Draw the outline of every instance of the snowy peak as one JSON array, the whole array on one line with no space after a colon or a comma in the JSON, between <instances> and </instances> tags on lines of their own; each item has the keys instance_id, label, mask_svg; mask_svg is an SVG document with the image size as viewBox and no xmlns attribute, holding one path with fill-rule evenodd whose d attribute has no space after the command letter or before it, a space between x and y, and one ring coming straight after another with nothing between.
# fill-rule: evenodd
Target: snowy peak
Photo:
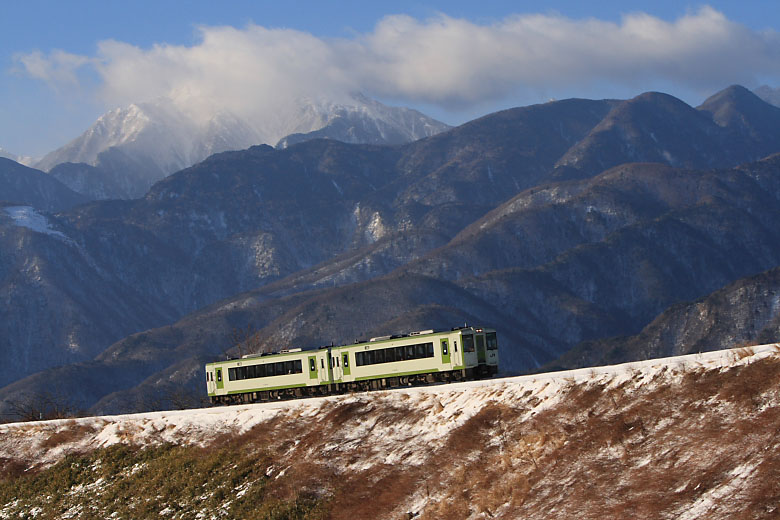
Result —
<instances>
[{"instance_id":1,"label":"snowy peak","mask_svg":"<svg viewBox=\"0 0 780 520\"><path fill-rule=\"evenodd\" d=\"M103 115L83 134L65 146L46 155L36 166L46 171L64 162L81 163L97 166L100 161L100 154L112 148L118 148L134 159L143 157L143 162L151 162L163 172L169 174L196 163L215 153L231 150L244 149L257 144L273 144L290 134L308 134L325 128L336 123L349 122L351 133L342 132L347 142L394 144L416 140L445 130L449 127L414 110L387 106L357 93L351 99L352 103L340 104L327 101L306 99L300 100L288 114L280 113L275 120L254 121L225 110L218 111L209 117L192 117L170 100L162 99L148 103L131 104L127 107L115 109ZM326 137L337 138L337 132L332 132Z\"/></svg>"},{"instance_id":2,"label":"snowy peak","mask_svg":"<svg viewBox=\"0 0 780 520\"><path fill-rule=\"evenodd\" d=\"M277 148L284 148L296 143L315 138L328 138L350 143L395 145L413 141L445 131L450 127L415 110L402 107L390 107L358 93L352 96L353 104L316 103L310 101L300 107L301 117L296 129L277 142Z\"/></svg>"},{"instance_id":3,"label":"snowy peak","mask_svg":"<svg viewBox=\"0 0 780 520\"><path fill-rule=\"evenodd\" d=\"M301 99L288 110L282 109L272 118L243 116L226 110L221 110L208 114L193 112L170 99L161 99L151 102L134 104L109 111L98 119L86 132L63 147L48 154L36 164L37 168L51 172L58 165L65 163L81 163L97 168L98 172L90 175L98 187L85 186L83 177L69 184L68 176L60 179L73 189L102 198L133 198L142 196L153 183L174 172L190 166L215 153L243 149L259 144L291 144L285 136L294 134L293 142L322 137L354 143L398 144L420 139L450 128L414 110L386 106L362 95L354 95L346 103L340 104L325 100ZM123 187L113 191L109 189L111 185Z\"/></svg>"},{"instance_id":4,"label":"snowy peak","mask_svg":"<svg viewBox=\"0 0 780 520\"><path fill-rule=\"evenodd\" d=\"M94 166L99 164L100 154L112 148L118 148L133 158L143 158L143 162L149 161L166 174L185 167L204 158L192 153L196 149L206 149L205 153L214 153L201 144L208 134L208 124L204 129L171 104L163 100L152 103L132 104L127 107L115 109L103 115L83 134L65 146L46 155L37 166L41 169L48 171L58 164L67 162L88 164Z\"/></svg>"}]
</instances>

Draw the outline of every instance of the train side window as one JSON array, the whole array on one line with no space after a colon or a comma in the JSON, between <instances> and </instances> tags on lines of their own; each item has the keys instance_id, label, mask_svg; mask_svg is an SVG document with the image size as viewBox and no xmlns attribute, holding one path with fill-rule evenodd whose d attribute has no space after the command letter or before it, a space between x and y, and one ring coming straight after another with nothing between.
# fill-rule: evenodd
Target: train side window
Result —
<instances>
[{"instance_id":1,"label":"train side window","mask_svg":"<svg viewBox=\"0 0 780 520\"><path fill-rule=\"evenodd\" d=\"M222 382L222 373L221 369L219 369L216 371L217 375L217 380L218 382Z\"/></svg>"},{"instance_id":2,"label":"train side window","mask_svg":"<svg viewBox=\"0 0 780 520\"><path fill-rule=\"evenodd\" d=\"M454 352L458 353L457 341L453 341L453 346Z\"/></svg>"},{"instance_id":3,"label":"train side window","mask_svg":"<svg viewBox=\"0 0 780 520\"><path fill-rule=\"evenodd\" d=\"M322 369L326 368L324 366L324 359L321 359L321 367Z\"/></svg>"},{"instance_id":4,"label":"train side window","mask_svg":"<svg viewBox=\"0 0 780 520\"><path fill-rule=\"evenodd\" d=\"M294 373L302 373L302 361L300 360L295 360L294 363Z\"/></svg>"},{"instance_id":5,"label":"train side window","mask_svg":"<svg viewBox=\"0 0 780 520\"><path fill-rule=\"evenodd\" d=\"M442 341L442 354L446 357L449 353L447 341L445 340L446 341Z\"/></svg>"},{"instance_id":6,"label":"train side window","mask_svg":"<svg viewBox=\"0 0 780 520\"><path fill-rule=\"evenodd\" d=\"M348 354L346 353L344 354L343 355L343 365L345 368L349 367Z\"/></svg>"},{"instance_id":7,"label":"train side window","mask_svg":"<svg viewBox=\"0 0 780 520\"><path fill-rule=\"evenodd\" d=\"M427 357L432 358L430 357L434 357L434 352L433 343L427 343L426 346L427 351L426 356Z\"/></svg>"},{"instance_id":8,"label":"train side window","mask_svg":"<svg viewBox=\"0 0 780 520\"><path fill-rule=\"evenodd\" d=\"M315 371L316 369L315 359L313 358L311 358L310 361L310 371Z\"/></svg>"},{"instance_id":9,"label":"train side window","mask_svg":"<svg viewBox=\"0 0 780 520\"><path fill-rule=\"evenodd\" d=\"M363 364L363 352L358 352L355 354L356 360L356 366L362 366Z\"/></svg>"}]
</instances>

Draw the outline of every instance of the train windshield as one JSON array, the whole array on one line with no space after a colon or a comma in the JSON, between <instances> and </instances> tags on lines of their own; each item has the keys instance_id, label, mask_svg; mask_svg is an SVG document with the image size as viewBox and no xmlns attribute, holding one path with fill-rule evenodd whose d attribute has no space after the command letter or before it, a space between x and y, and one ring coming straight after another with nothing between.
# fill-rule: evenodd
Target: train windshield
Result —
<instances>
[{"instance_id":1,"label":"train windshield","mask_svg":"<svg viewBox=\"0 0 780 520\"><path fill-rule=\"evenodd\" d=\"M470 334L466 336L464 333L463 338L463 348L465 352L473 352L475 351L474 342L474 336Z\"/></svg>"},{"instance_id":2,"label":"train windshield","mask_svg":"<svg viewBox=\"0 0 780 520\"><path fill-rule=\"evenodd\" d=\"M490 350L496 350L498 349L496 333L494 332L487 332L486 335L487 349Z\"/></svg>"}]
</instances>

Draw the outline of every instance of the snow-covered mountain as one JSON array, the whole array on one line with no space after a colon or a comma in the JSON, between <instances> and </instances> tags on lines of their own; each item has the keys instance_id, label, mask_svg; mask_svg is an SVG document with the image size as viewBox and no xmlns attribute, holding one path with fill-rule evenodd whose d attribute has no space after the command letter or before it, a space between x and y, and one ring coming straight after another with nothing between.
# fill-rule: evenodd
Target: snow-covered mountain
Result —
<instances>
[{"instance_id":1,"label":"snow-covered mountain","mask_svg":"<svg viewBox=\"0 0 780 520\"><path fill-rule=\"evenodd\" d=\"M297 129L285 133L283 138L277 142L277 147L284 148L296 143L315 138L329 138L351 143L376 144L401 144L437 134L449 128L448 126L412 109L401 107L390 107L359 93L351 97L356 103L352 105L324 102L316 103L309 100L301 103L298 108L300 116L296 123Z\"/></svg>"},{"instance_id":2,"label":"snow-covered mountain","mask_svg":"<svg viewBox=\"0 0 780 520\"><path fill-rule=\"evenodd\" d=\"M102 182L99 190L91 195L97 198L129 198L141 196L151 184L174 172L194 164L215 153L243 149L256 144L275 144L281 140L281 146L317 137L325 137L357 143L398 144L415 140L441 132L449 127L414 110L387 106L357 93L346 103L306 99L299 100L289 111L282 110L274 119L264 118L256 120L223 110L208 117L195 116L167 98L116 109L104 114L86 132L63 147L49 153L34 166L47 172L64 163L84 163L100 170L95 176L111 177L113 185L123 185L122 189L113 192ZM57 177L74 190L90 193L89 176L80 175L77 181L72 175ZM283 138L292 134L296 136L289 141Z\"/></svg>"},{"instance_id":3,"label":"snow-covered mountain","mask_svg":"<svg viewBox=\"0 0 780 520\"><path fill-rule=\"evenodd\" d=\"M102 154L113 148L121 150L125 155L153 165L163 173L168 174L198 162L211 154L231 149L242 149L257 143L260 135L251 126L233 114L221 112L202 122L192 119L167 100L159 100L154 102L134 104L124 108L117 108L103 115L83 134L63 147L47 154L36 166L45 171L50 171L56 165L68 162L100 166Z\"/></svg>"}]
</instances>

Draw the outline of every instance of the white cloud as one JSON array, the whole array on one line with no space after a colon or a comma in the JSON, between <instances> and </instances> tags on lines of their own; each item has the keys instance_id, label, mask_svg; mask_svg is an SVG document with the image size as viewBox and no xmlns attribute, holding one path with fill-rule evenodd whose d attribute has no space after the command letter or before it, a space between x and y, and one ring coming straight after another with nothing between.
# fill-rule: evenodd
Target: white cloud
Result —
<instances>
[{"instance_id":1,"label":"white cloud","mask_svg":"<svg viewBox=\"0 0 780 520\"><path fill-rule=\"evenodd\" d=\"M671 22L641 13L627 15L618 23L592 19L572 19L556 15L514 15L488 26L442 15L424 22L404 15L384 17L371 32L348 39L323 39L304 32L251 25L243 29L228 27L201 27L201 40L194 46L160 44L146 50L118 41L101 41L96 56L86 57L55 51L47 56L38 52L17 57L29 75L53 83L77 83L76 69L93 66L101 79L100 95L111 106L169 96L197 115L225 109L257 117L276 117L300 97L339 99L356 90L413 104L422 103L460 109L509 96L522 89L556 90L572 85L607 84L643 88L659 81L689 89L715 89L734 83L753 84L760 78L780 78L780 37L777 32L757 32L731 21L713 8L706 7Z\"/></svg>"},{"instance_id":2,"label":"white cloud","mask_svg":"<svg viewBox=\"0 0 780 520\"><path fill-rule=\"evenodd\" d=\"M73 86L78 84L77 70L95 61L88 57L76 55L60 50L54 50L46 57L40 50L25 54L17 54L14 58L23 68L25 72L33 78L43 80L56 89L60 85Z\"/></svg>"}]
</instances>

